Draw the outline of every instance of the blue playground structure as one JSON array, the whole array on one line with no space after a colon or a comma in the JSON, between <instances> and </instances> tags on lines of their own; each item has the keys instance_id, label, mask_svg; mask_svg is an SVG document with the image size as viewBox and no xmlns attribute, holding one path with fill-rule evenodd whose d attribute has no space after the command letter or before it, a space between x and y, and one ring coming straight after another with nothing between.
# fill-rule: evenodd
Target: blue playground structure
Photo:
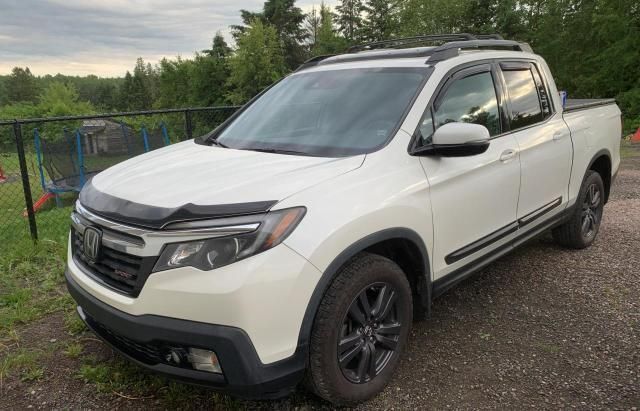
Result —
<instances>
[{"instance_id":1,"label":"blue playground structure","mask_svg":"<svg viewBox=\"0 0 640 411\"><path fill-rule=\"evenodd\" d=\"M110 120L99 120L101 121L85 124L73 132L63 129L63 138L52 142L42 137L38 129L34 129L34 143L43 195L34 205L34 212L38 211L50 198L55 198L58 206L61 205L59 195L66 192L79 192L87 181L96 174L113 165L132 157L169 145L170 141L166 126L163 122L149 131L143 124L138 138L136 138L137 133L123 123Z\"/></svg>"}]
</instances>

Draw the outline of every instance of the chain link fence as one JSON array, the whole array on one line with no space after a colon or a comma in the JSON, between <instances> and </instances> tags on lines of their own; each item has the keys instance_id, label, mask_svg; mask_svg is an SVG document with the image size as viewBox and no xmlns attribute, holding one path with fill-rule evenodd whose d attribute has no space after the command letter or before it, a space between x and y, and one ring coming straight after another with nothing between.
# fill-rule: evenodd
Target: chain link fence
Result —
<instances>
[{"instance_id":1,"label":"chain link fence","mask_svg":"<svg viewBox=\"0 0 640 411\"><path fill-rule=\"evenodd\" d=\"M69 215L79 192L85 182L100 171L132 157L175 143L205 134L224 122L239 107L207 107L197 108L162 110L39 119L0 120L0 251L8 245L31 239L44 241L65 242L69 227Z\"/></svg>"}]
</instances>

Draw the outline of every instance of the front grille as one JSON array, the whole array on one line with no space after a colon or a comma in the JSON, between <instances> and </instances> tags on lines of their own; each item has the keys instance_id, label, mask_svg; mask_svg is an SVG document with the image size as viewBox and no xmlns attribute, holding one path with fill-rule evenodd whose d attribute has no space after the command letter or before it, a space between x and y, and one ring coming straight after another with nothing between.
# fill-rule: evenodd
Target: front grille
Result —
<instances>
[{"instance_id":1,"label":"front grille","mask_svg":"<svg viewBox=\"0 0 640 411\"><path fill-rule=\"evenodd\" d=\"M122 252L102 245L101 248L100 258L96 261L92 261L86 257L83 251L83 234L72 228L71 232L72 238L72 250L75 263L79 265L96 280L122 293L132 296L137 297L153 267L155 263L156 257L142 257Z\"/></svg>"}]
</instances>

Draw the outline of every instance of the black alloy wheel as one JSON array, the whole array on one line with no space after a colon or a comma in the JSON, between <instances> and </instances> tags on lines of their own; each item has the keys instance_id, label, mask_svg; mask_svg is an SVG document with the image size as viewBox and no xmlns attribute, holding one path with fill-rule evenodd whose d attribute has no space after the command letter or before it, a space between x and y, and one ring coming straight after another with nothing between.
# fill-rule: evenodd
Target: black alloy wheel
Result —
<instances>
[{"instance_id":1,"label":"black alloy wheel","mask_svg":"<svg viewBox=\"0 0 640 411\"><path fill-rule=\"evenodd\" d=\"M338 360L339 366L345 378L353 383L360 384L371 381L385 368L396 351L401 333L402 325L396 305L398 293L391 284L383 283L375 283L363 289L357 297L353 300L343 321L338 339Z\"/></svg>"},{"instance_id":2,"label":"black alloy wheel","mask_svg":"<svg viewBox=\"0 0 640 411\"><path fill-rule=\"evenodd\" d=\"M413 294L407 276L395 262L383 256L362 252L353 257L341 268L324 294L315 316L309 345L309 363L305 376L305 386L319 396L337 406L353 405L372 398L387 386L398 366L411 329L413 316Z\"/></svg>"},{"instance_id":3,"label":"black alloy wheel","mask_svg":"<svg viewBox=\"0 0 640 411\"><path fill-rule=\"evenodd\" d=\"M591 238L597 232L602 216L603 209L601 205L603 198L600 188L597 184L593 183L587 187L587 193L582 206L582 223L581 228L583 237L587 239Z\"/></svg>"},{"instance_id":4,"label":"black alloy wheel","mask_svg":"<svg viewBox=\"0 0 640 411\"><path fill-rule=\"evenodd\" d=\"M603 180L599 173L589 169L586 174L571 213L561 225L553 228L552 232L553 236L557 243L565 247L575 249L582 249L588 247L594 242L601 225L606 197L606 193Z\"/></svg>"}]
</instances>

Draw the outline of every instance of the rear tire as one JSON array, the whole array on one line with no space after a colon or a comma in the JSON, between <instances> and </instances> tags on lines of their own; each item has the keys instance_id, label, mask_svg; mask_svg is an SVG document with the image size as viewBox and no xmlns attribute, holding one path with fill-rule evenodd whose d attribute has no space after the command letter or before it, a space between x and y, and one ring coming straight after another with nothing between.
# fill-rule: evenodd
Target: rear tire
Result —
<instances>
[{"instance_id":1,"label":"rear tire","mask_svg":"<svg viewBox=\"0 0 640 411\"><path fill-rule=\"evenodd\" d=\"M562 225L553 229L552 234L556 242L565 247L575 249L582 249L591 245L595 239L602 221L605 193L602 177L595 171L589 170L584 179L576 202L575 209L568 221Z\"/></svg>"},{"instance_id":2,"label":"rear tire","mask_svg":"<svg viewBox=\"0 0 640 411\"><path fill-rule=\"evenodd\" d=\"M406 276L397 264L384 257L362 252L344 266L327 291L318 309L312 331L310 345L310 361L305 380L309 389L317 395L335 405L352 405L371 398L384 389L391 379L404 349L412 323L412 292Z\"/></svg>"}]
</instances>

